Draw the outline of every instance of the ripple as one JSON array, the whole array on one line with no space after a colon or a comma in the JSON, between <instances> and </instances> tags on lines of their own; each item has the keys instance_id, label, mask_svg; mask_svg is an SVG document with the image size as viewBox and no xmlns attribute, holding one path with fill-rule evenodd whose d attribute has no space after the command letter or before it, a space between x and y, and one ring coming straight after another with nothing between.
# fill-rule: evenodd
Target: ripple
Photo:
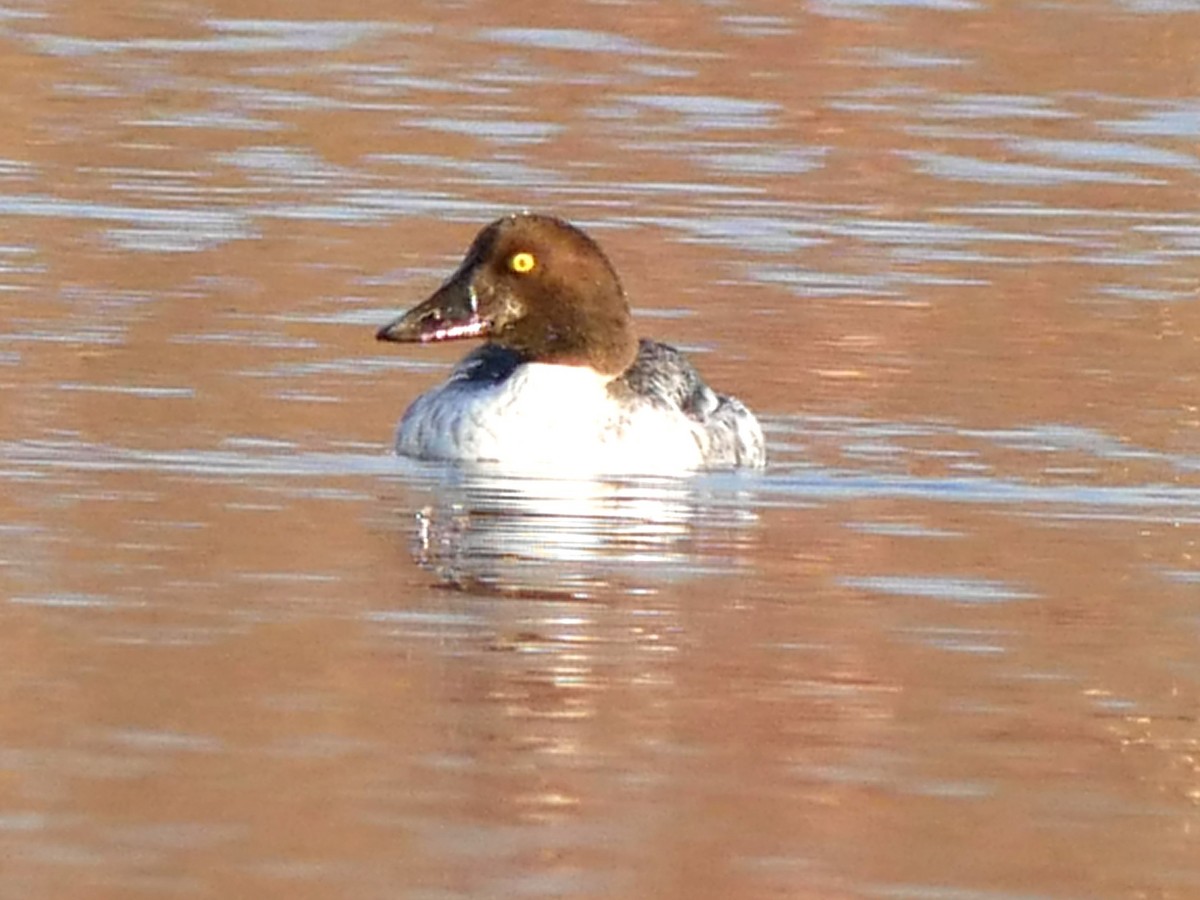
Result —
<instances>
[{"instance_id":1,"label":"ripple","mask_svg":"<svg viewBox=\"0 0 1200 900\"><path fill-rule=\"evenodd\" d=\"M1016 588L1003 582L968 578L954 578L932 576L889 576L843 577L838 579L838 583L844 586L872 592L902 596L943 600L968 604L991 603L1033 599L1041 595Z\"/></svg>"}]
</instances>

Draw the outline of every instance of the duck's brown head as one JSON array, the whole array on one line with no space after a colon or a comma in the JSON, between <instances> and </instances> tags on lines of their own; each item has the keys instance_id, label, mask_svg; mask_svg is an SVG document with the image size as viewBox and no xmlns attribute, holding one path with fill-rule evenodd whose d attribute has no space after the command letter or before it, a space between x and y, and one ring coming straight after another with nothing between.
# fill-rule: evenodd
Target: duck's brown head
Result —
<instances>
[{"instance_id":1,"label":"duck's brown head","mask_svg":"<svg viewBox=\"0 0 1200 900\"><path fill-rule=\"evenodd\" d=\"M376 332L380 341L427 342L483 337L532 361L591 367L604 374L617 376L631 365L637 353L637 340L625 295L616 272L599 246L581 230L553 216L524 213L498 219L478 234L457 270L431 297Z\"/></svg>"}]
</instances>

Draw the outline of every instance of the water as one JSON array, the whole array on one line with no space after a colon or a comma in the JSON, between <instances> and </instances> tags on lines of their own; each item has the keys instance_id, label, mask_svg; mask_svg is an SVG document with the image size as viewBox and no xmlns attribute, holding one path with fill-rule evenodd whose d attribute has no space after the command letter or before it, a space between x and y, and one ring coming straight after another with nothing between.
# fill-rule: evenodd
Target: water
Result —
<instances>
[{"instance_id":1,"label":"water","mask_svg":"<svg viewBox=\"0 0 1200 900\"><path fill-rule=\"evenodd\" d=\"M972 900L1200 895L1200 406L1200 226L1195 78L1200 8L1190 3L812 2L787 6L737 0L721 4L290 4L284 13L230 4L10 3L0 8L0 335L0 897L864 897ZM709 379L762 413L773 460L764 474L594 482L518 479L396 459L386 451L399 412L466 350L376 345L372 329L437 285L483 222L519 207L556 212L588 227L614 257L645 333L687 348Z\"/></svg>"}]
</instances>

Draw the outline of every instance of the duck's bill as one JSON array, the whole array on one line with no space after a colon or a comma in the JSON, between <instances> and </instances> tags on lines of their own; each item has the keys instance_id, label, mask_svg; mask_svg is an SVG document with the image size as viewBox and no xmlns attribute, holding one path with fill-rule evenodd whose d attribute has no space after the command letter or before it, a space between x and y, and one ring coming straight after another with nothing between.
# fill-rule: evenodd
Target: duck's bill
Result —
<instances>
[{"instance_id":1,"label":"duck's bill","mask_svg":"<svg viewBox=\"0 0 1200 900\"><path fill-rule=\"evenodd\" d=\"M377 331L376 339L397 342L436 342L487 336L491 324L479 316L473 290L457 278L453 278L428 299Z\"/></svg>"}]
</instances>

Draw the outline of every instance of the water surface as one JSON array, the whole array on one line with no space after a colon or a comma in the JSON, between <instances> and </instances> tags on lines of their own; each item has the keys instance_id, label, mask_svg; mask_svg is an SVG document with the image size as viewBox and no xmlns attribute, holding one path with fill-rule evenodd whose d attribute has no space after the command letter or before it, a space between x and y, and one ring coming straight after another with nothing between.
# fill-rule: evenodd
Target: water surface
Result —
<instances>
[{"instance_id":1,"label":"water surface","mask_svg":"<svg viewBox=\"0 0 1200 900\"><path fill-rule=\"evenodd\" d=\"M234 4L10 3L0 9L0 81L7 104L0 146L0 519L0 897L783 897L983 898L1182 897L1200 895L1200 501L1199 9L1192 3L733 2L718 4L291 4L285 11ZM763 414L773 460L764 474L589 482L525 479L396 459L387 450L398 414L466 350L376 345L372 329L437 286L483 222L520 207L556 212L589 228L617 263L644 333L686 347L709 379Z\"/></svg>"}]
</instances>

